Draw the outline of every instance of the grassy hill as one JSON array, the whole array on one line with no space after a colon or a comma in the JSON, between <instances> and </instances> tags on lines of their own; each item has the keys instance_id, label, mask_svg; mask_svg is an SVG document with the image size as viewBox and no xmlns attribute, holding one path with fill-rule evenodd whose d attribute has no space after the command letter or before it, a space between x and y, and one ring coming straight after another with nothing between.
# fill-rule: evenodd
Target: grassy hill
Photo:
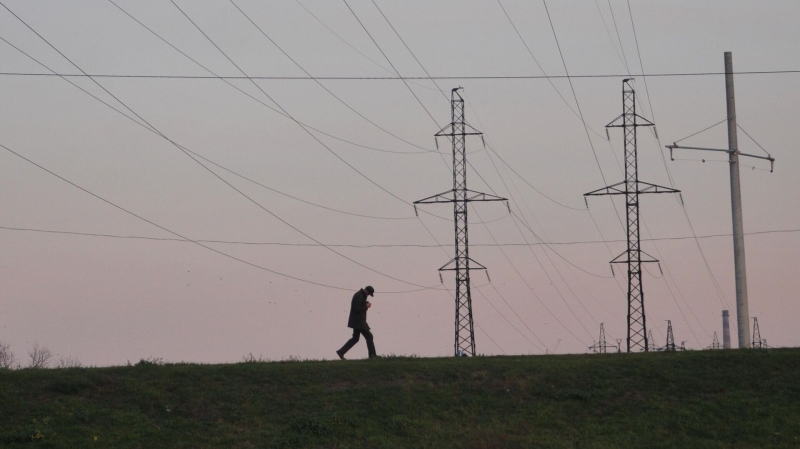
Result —
<instances>
[{"instance_id":1,"label":"grassy hill","mask_svg":"<svg viewBox=\"0 0 800 449\"><path fill-rule=\"evenodd\" d=\"M144 362L127 367L0 371L0 447L147 447L319 447L362 448L452 447L475 448L543 447L800 447L800 349L771 350L702 351L678 353L493 357L421 359L396 358L368 361L242 363L229 365L159 364Z\"/></svg>"}]
</instances>

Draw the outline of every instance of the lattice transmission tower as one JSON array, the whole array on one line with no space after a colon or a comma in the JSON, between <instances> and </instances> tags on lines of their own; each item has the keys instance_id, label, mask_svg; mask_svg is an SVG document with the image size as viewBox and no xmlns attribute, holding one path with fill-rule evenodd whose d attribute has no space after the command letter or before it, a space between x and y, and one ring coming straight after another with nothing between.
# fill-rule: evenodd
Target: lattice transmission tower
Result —
<instances>
[{"instance_id":1,"label":"lattice transmission tower","mask_svg":"<svg viewBox=\"0 0 800 449\"><path fill-rule=\"evenodd\" d=\"M762 339L760 335L760 331L757 319L757 317L753 317L753 331L752 335L751 348L764 349L771 348L767 343L766 339Z\"/></svg>"},{"instance_id":2,"label":"lattice transmission tower","mask_svg":"<svg viewBox=\"0 0 800 449\"><path fill-rule=\"evenodd\" d=\"M708 347L705 349L717 350L722 349L722 343L721 345L718 339L717 332L715 332L714 331L712 344Z\"/></svg>"},{"instance_id":3,"label":"lattice transmission tower","mask_svg":"<svg viewBox=\"0 0 800 449\"><path fill-rule=\"evenodd\" d=\"M660 349L655 346L655 340L653 336L652 330L648 330L648 350L651 351L657 351Z\"/></svg>"},{"instance_id":4,"label":"lattice transmission tower","mask_svg":"<svg viewBox=\"0 0 800 449\"><path fill-rule=\"evenodd\" d=\"M658 263L658 260L641 250L640 243L639 195L653 193L679 193L679 190L648 183L638 180L637 128L643 126L654 126L654 124L636 113L635 91L632 85L632 79L624 79L622 85L622 99L623 113L605 127L608 128L624 128L625 181L584 194L584 196L624 195L626 199L627 250L612 260L610 264L621 263L627 264L628 274L627 352L634 350L649 351L644 304L644 297L642 281L642 263Z\"/></svg>"},{"instance_id":5,"label":"lattice transmission tower","mask_svg":"<svg viewBox=\"0 0 800 449\"><path fill-rule=\"evenodd\" d=\"M608 353L609 348L613 351L618 350L618 346L611 344L607 344L604 328L604 323L600 323L600 333L598 342L589 347L594 353Z\"/></svg>"},{"instance_id":6,"label":"lattice transmission tower","mask_svg":"<svg viewBox=\"0 0 800 449\"><path fill-rule=\"evenodd\" d=\"M467 187L466 136L482 136L481 132L465 122L464 101L458 91L463 88L458 87L451 90L451 123L435 134L435 138L446 137L450 139L452 144L453 188L445 192L414 202L415 209L418 204L453 203L453 208L455 232L454 237L455 244L454 253L455 257L439 269L441 275L441 271L454 271L456 280L455 293L455 333L454 356L472 356L476 355L470 284L470 271L475 269L486 270L484 266L469 258L468 219L468 204L477 201L503 201L511 210L506 198L470 190Z\"/></svg>"},{"instance_id":7,"label":"lattice transmission tower","mask_svg":"<svg viewBox=\"0 0 800 449\"><path fill-rule=\"evenodd\" d=\"M661 349L664 351L672 351L685 350L685 342L681 342L681 346L677 346L675 343L672 325L671 324L671 320L667 320L668 325L667 330L666 345Z\"/></svg>"}]
</instances>

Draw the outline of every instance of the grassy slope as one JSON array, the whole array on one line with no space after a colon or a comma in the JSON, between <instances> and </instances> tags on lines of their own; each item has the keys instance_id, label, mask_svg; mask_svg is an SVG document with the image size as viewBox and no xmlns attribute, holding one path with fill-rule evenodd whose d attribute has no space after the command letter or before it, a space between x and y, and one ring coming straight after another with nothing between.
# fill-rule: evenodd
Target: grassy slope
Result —
<instances>
[{"instance_id":1,"label":"grassy slope","mask_svg":"<svg viewBox=\"0 0 800 449\"><path fill-rule=\"evenodd\" d=\"M678 353L424 359L397 358L372 361L324 362L248 363L231 365L151 364L112 368L0 371L0 446L19 447L459 447L800 447L800 349L782 349L765 351L710 351Z\"/></svg>"}]
</instances>

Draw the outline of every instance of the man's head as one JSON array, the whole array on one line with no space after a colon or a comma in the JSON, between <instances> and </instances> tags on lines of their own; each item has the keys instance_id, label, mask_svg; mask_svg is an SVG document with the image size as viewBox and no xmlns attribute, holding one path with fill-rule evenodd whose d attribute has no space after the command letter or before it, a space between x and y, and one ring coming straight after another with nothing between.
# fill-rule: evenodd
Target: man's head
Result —
<instances>
[{"instance_id":1,"label":"man's head","mask_svg":"<svg viewBox=\"0 0 800 449\"><path fill-rule=\"evenodd\" d=\"M375 296L374 295L374 289L372 286L368 286L364 288L365 292L371 297Z\"/></svg>"}]
</instances>

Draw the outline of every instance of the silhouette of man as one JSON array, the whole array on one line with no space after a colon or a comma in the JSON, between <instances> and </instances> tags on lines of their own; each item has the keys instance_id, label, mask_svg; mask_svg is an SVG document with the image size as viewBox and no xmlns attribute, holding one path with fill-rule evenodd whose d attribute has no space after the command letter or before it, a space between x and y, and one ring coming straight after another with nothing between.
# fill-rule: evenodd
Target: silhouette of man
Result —
<instances>
[{"instance_id":1,"label":"silhouette of man","mask_svg":"<svg viewBox=\"0 0 800 449\"><path fill-rule=\"evenodd\" d=\"M362 334L366 341L368 350L369 358L373 358L377 357L372 334L366 320L367 314L367 310L373 305L367 300L367 296L374 297L374 287L368 286L355 293L352 299L350 312L348 322L348 327L353 329L353 334L351 339L347 341L343 347L335 352L341 360L345 360L344 356L359 340Z\"/></svg>"}]
</instances>

